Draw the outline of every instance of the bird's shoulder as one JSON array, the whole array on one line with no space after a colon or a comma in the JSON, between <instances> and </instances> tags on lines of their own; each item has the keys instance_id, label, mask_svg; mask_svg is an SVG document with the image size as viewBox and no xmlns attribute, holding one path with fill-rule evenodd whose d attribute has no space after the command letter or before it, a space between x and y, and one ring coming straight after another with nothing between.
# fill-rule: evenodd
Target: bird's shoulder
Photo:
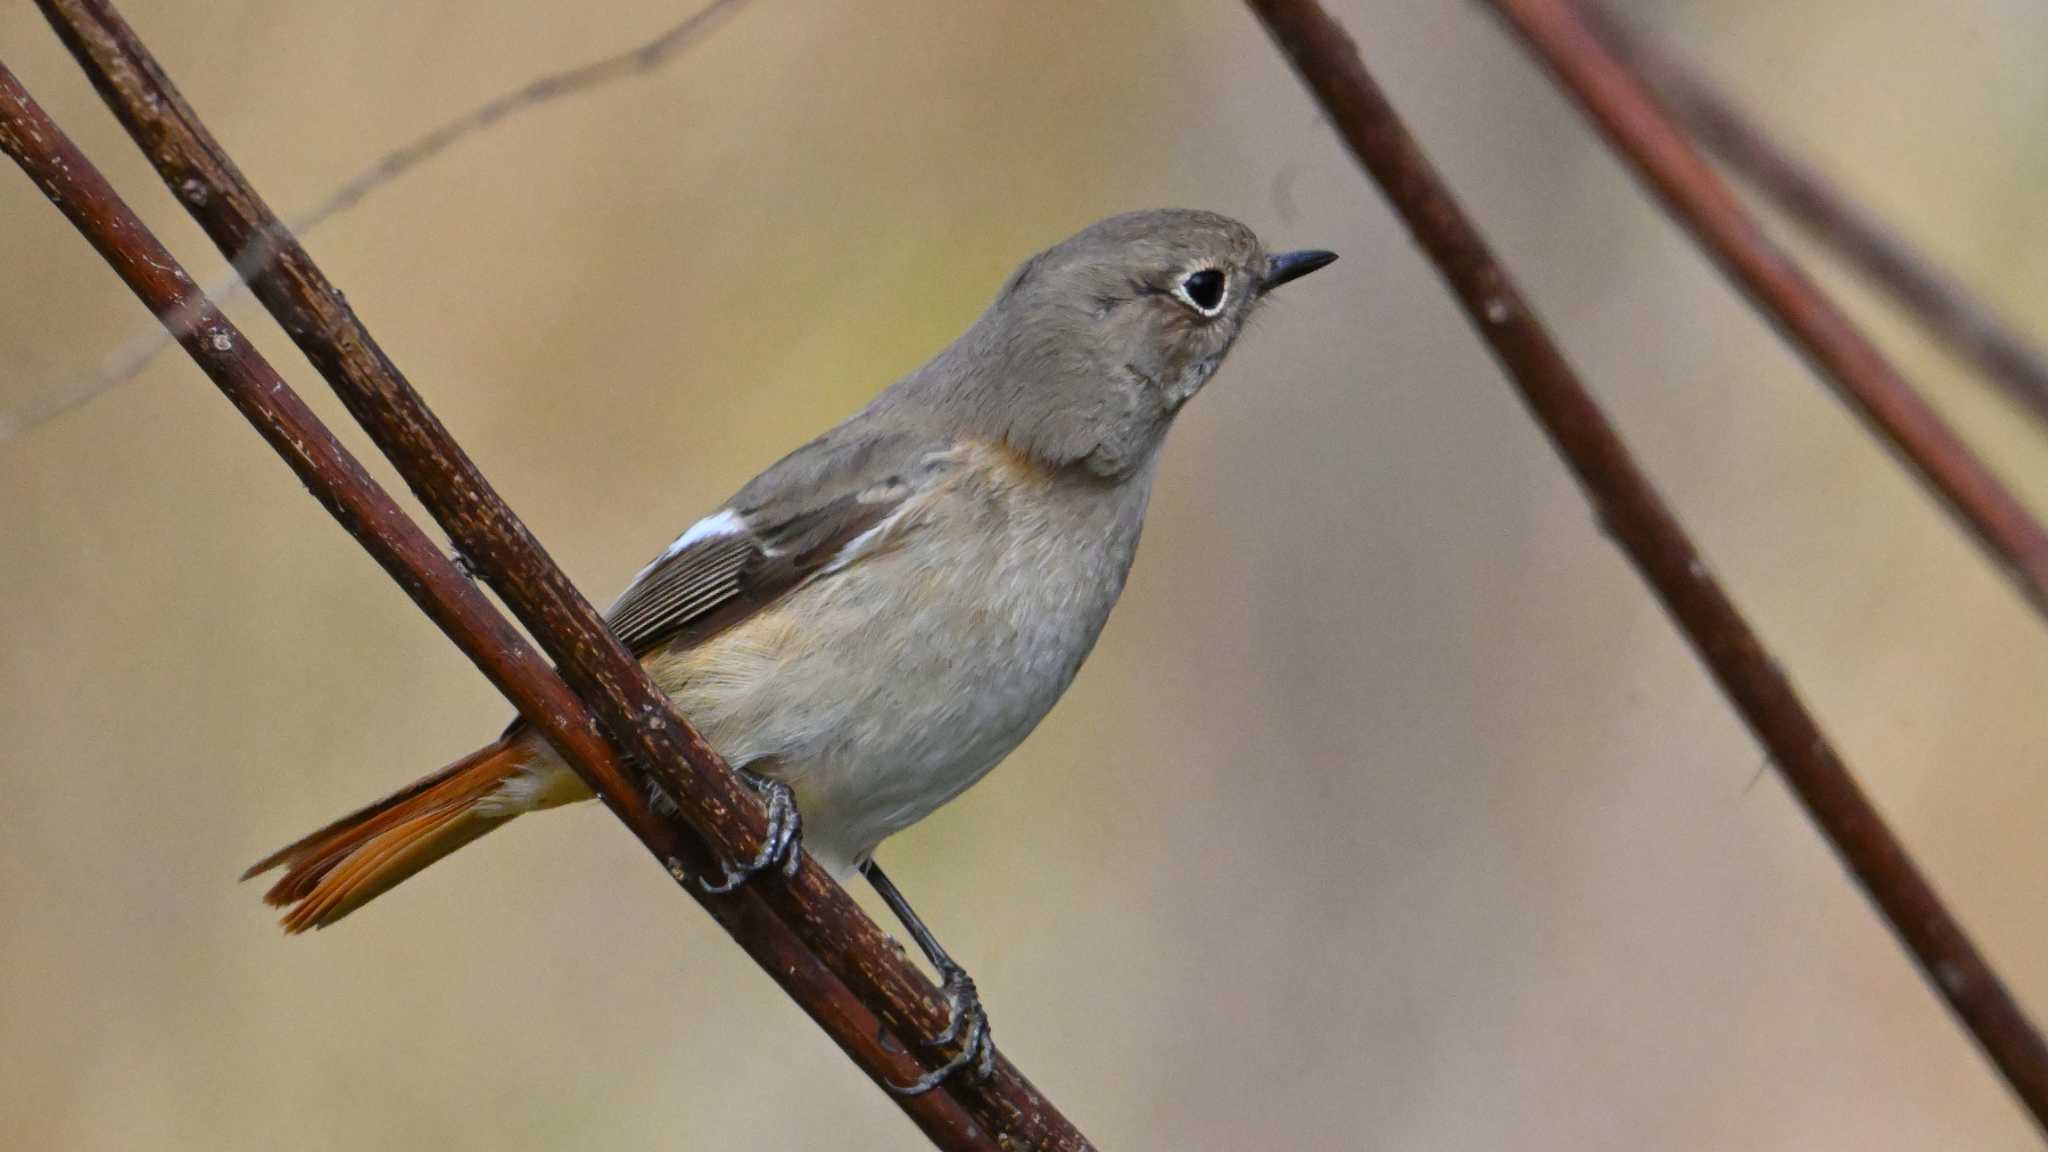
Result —
<instances>
[{"instance_id":1,"label":"bird's shoulder","mask_svg":"<svg viewBox=\"0 0 2048 1152\"><path fill-rule=\"evenodd\" d=\"M606 614L609 625L627 648L641 655L658 647L697 644L768 606L805 582L844 568L876 545L899 516L963 464L958 442L919 430L877 430L854 421L833 430L790 453L749 482L725 506L696 522L639 572Z\"/></svg>"}]
</instances>

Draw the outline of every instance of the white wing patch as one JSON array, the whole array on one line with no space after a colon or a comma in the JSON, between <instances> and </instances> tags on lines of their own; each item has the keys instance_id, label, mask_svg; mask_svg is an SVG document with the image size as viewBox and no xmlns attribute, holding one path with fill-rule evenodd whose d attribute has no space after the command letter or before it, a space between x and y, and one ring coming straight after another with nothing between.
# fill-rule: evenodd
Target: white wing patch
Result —
<instances>
[{"instance_id":1,"label":"white wing patch","mask_svg":"<svg viewBox=\"0 0 2048 1152\"><path fill-rule=\"evenodd\" d=\"M748 531L745 518L730 509L723 509L696 522L666 548L662 554L641 569L627 585L628 592L656 568L695 544L708 539L738 535Z\"/></svg>"},{"instance_id":2,"label":"white wing patch","mask_svg":"<svg viewBox=\"0 0 2048 1152\"><path fill-rule=\"evenodd\" d=\"M730 604L749 614L811 577L837 572L883 543L910 505L908 486L895 478L860 492L838 497L785 520L762 525L764 513L743 514L727 507L695 523L637 575L605 614L614 634L631 649L642 652L664 638L680 634Z\"/></svg>"},{"instance_id":3,"label":"white wing patch","mask_svg":"<svg viewBox=\"0 0 2048 1152\"><path fill-rule=\"evenodd\" d=\"M740 534L747 530L745 518L730 509L725 509L702 519L694 524L665 550L664 558L672 557L694 544L706 539Z\"/></svg>"},{"instance_id":4,"label":"white wing patch","mask_svg":"<svg viewBox=\"0 0 2048 1152\"><path fill-rule=\"evenodd\" d=\"M607 616L613 613L650 573L691 546L704 540L741 534L747 531L745 518L730 509L723 509L696 522L674 541L657 557L636 573L619 595L605 611Z\"/></svg>"}]
</instances>

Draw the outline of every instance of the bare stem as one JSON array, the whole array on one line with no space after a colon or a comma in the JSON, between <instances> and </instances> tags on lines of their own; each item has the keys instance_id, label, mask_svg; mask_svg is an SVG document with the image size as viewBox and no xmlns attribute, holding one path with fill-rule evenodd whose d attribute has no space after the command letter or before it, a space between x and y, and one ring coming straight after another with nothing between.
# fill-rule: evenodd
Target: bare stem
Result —
<instances>
[{"instance_id":1,"label":"bare stem","mask_svg":"<svg viewBox=\"0 0 2048 1152\"><path fill-rule=\"evenodd\" d=\"M717 859L756 859L768 830L763 805L679 713L498 494L199 120L140 40L105 0L42 0L41 6L111 108L171 189L204 188L181 200L224 255L233 260L259 234L275 237L278 253L251 283L257 297L313 363L439 524L557 665L560 675L593 712L616 750L648 772ZM842 889L807 855L792 878L752 884L775 913L896 1037L929 1040L943 1031L949 1014L946 998ZM982 1082L957 1077L946 1086L990 1136L1028 1146L1067 1150L1088 1147L1086 1140L1007 1059L997 1056L995 1074Z\"/></svg>"},{"instance_id":2,"label":"bare stem","mask_svg":"<svg viewBox=\"0 0 2048 1152\"><path fill-rule=\"evenodd\" d=\"M1313 0L1248 0L1360 163L1367 169L1448 285L1577 480L1608 531L1664 606L1828 841L1959 1020L1970 1032L2044 1131L2048 1131L2048 1053L2041 1036L1880 816L1750 625L1743 618L1511 279L1371 77L1348 34Z\"/></svg>"},{"instance_id":3,"label":"bare stem","mask_svg":"<svg viewBox=\"0 0 2048 1152\"><path fill-rule=\"evenodd\" d=\"M556 661L590 718L535 718L552 739L564 729L603 730L613 743L610 772L573 738L562 747L573 766L625 816L646 809L617 767L628 760L644 764L710 851L649 841L678 879L703 868L710 857L750 859L766 831L762 807L672 708L399 375L289 234L256 284L258 295L316 363L454 540ZM936 990L830 878L808 860L793 880L749 884L724 924L880 1082L901 1083L920 1065L900 1053L900 1038L930 1037L942 1027L948 1009ZM51 3L44 9L172 188L203 187L206 195L182 197L230 258L276 223L129 30L105 4ZM186 305L197 290L11 78L0 72L0 141L161 317ZM1087 1148L1087 1141L1004 1059L984 1083L951 1081L939 1092L905 1101L905 1109L941 1147ZM178 338L212 372L217 342L246 349L242 336L211 320ZM291 393L267 369L263 380L245 380L232 397L267 388L280 397ZM320 491L338 482L321 469L303 469L300 476ZM858 1004L824 1002L830 986L851 990Z\"/></svg>"},{"instance_id":4,"label":"bare stem","mask_svg":"<svg viewBox=\"0 0 2048 1152\"><path fill-rule=\"evenodd\" d=\"M1565 0L1489 0L1677 221L1826 381L1913 470L1993 557L2040 614L2048 617L2048 531L1953 431L1864 334L1788 254L1773 243L1683 133L1575 16Z\"/></svg>"},{"instance_id":5,"label":"bare stem","mask_svg":"<svg viewBox=\"0 0 2048 1152\"><path fill-rule=\"evenodd\" d=\"M1578 9L1587 27L1619 62L1647 84L1693 137L1819 241L1894 300L1961 357L1971 363L2024 410L2048 428L2048 357L1998 314L1826 178L1771 137L1690 62L1603 2L1579 0Z\"/></svg>"},{"instance_id":6,"label":"bare stem","mask_svg":"<svg viewBox=\"0 0 2048 1152\"><path fill-rule=\"evenodd\" d=\"M179 326L177 340L297 474L307 488L521 712L573 762L608 804L661 861L690 861L693 871L709 865L698 840L679 819L657 815L599 733L596 719L538 654L346 451L239 331L221 314L83 157L0 65L0 147L21 165L154 313L167 319L176 311L193 319ZM714 897L685 886L870 1075L893 1083L920 1070L915 1061L877 1039L875 1018L768 910L755 892ZM936 1092L909 1110L942 1147L989 1147L957 1102Z\"/></svg>"}]
</instances>

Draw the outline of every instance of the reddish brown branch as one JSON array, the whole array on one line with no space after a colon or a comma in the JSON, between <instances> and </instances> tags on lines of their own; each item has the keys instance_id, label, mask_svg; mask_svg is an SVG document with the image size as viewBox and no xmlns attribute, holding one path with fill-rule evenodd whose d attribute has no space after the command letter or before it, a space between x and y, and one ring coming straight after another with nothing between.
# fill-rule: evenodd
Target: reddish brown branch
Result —
<instances>
[{"instance_id":1,"label":"reddish brown branch","mask_svg":"<svg viewBox=\"0 0 2048 1152\"><path fill-rule=\"evenodd\" d=\"M112 108L162 176L231 261L257 237L268 237L278 251L253 284L257 296L325 377L443 528L557 664L561 675L595 714L617 749L649 771L714 854L725 859L752 859L762 845L766 826L763 807L673 707L490 485L199 121L133 32L105 2L47 0L41 5ZM943 1030L948 1006L929 980L816 863L805 857L793 878L750 885L788 928L899 1038L931 1037ZM982 1082L956 1076L946 1087L992 1137L1016 1146L1080 1150L1088 1142L1007 1060L998 1056L994 1074Z\"/></svg>"},{"instance_id":2,"label":"reddish brown branch","mask_svg":"<svg viewBox=\"0 0 2048 1152\"><path fill-rule=\"evenodd\" d=\"M1248 0L1362 165L1368 170L1446 281L1580 484L1608 530L1659 598L1815 822L1943 997L2044 1129L2048 1129L2048 1052L2040 1035L1879 815L1760 640L1732 603L1527 303L1372 79L1347 34L1312 0Z\"/></svg>"},{"instance_id":3,"label":"reddish brown branch","mask_svg":"<svg viewBox=\"0 0 2048 1152\"><path fill-rule=\"evenodd\" d=\"M2036 419L2048 425L2048 359L1988 306L1952 279L1813 168L1797 158L1766 133L1689 62L1605 4L1579 0L1578 9L1587 26L1612 55L1652 89L1672 114L1709 150L1864 277L1893 298L1960 356L1972 363Z\"/></svg>"},{"instance_id":4,"label":"reddish brown branch","mask_svg":"<svg viewBox=\"0 0 2048 1152\"><path fill-rule=\"evenodd\" d=\"M2040 614L2048 617L2048 532L1797 264L1767 237L1724 183L1638 83L1601 46L1562 0L1490 0L1675 218L1844 399L1910 465L2001 564Z\"/></svg>"},{"instance_id":5,"label":"reddish brown branch","mask_svg":"<svg viewBox=\"0 0 2048 1152\"><path fill-rule=\"evenodd\" d=\"M320 371L425 506L556 663L561 675L595 714L617 750L646 768L715 856L729 860L754 859L763 843L767 825L762 805L680 715L479 471L202 124L134 33L104 0L42 0L42 7L124 126L226 257L233 261L259 236L278 250L253 283L254 293ZM786 926L899 1038L930 1038L944 1030L948 1004L929 980L818 865L805 856L794 876L751 885ZM991 1136L1018 1146L1069 1149L1088 1148L1087 1140L1000 1054L986 1080L956 1077L946 1086Z\"/></svg>"},{"instance_id":6,"label":"reddish brown branch","mask_svg":"<svg viewBox=\"0 0 2048 1152\"><path fill-rule=\"evenodd\" d=\"M697 839L675 820L655 814L599 734L595 718L520 635L363 470L235 327L221 315L94 169L0 65L0 149L11 155L84 235L297 474L306 487L531 722L554 742L658 860L708 864ZM876 1017L818 960L752 890L718 898L685 886L842 1048L877 1082L901 1082L921 1070L906 1053L879 1037ZM903 1101L906 1112L941 1148L995 1148L952 1095L938 1092Z\"/></svg>"}]
</instances>

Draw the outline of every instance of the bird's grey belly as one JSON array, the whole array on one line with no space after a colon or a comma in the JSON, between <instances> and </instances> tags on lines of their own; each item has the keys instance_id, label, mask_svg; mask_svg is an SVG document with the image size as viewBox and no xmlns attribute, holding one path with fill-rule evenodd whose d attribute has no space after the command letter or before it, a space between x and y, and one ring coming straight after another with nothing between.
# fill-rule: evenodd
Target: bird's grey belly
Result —
<instances>
[{"instance_id":1,"label":"bird's grey belly","mask_svg":"<svg viewBox=\"0 0 2048 1152\"><path fill-rule=\"evenodd\" d=\"M748 671L748 654L720 658L710 679L698 678L679 694L679 703L731 761L757 765L794 785L803 819L805 846L841 875L862 861L884 838L915 823L980 779L1022 741L1057 702L1094 644L1122 587L1136 540L1136 520L1125 515L1107 525L1022 523L1000 517L992 532L919 534L900 547L798 591L734 643L759 648L759 675Z\"/></svg>"}]
</instances>

